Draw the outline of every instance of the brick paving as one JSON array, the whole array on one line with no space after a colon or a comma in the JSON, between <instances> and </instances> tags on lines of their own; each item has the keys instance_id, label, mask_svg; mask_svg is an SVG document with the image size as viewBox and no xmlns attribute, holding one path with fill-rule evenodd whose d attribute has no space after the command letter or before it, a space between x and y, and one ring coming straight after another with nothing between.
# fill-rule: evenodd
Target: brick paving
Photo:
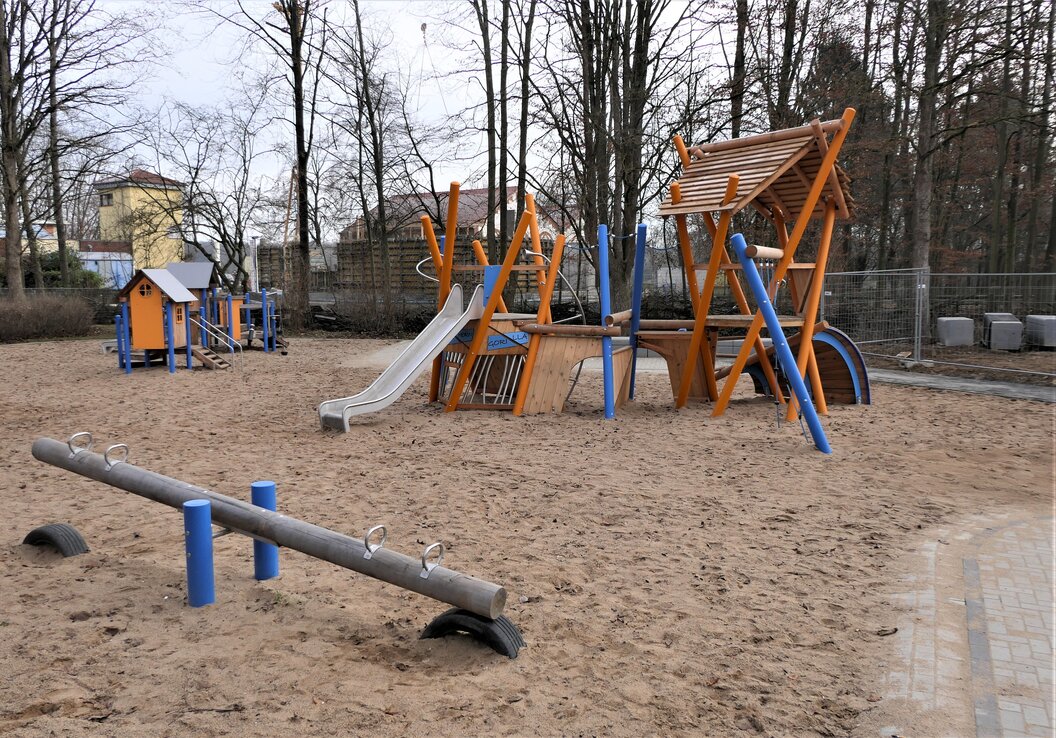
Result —
<instances>
[{"instance_id":1,"label":"brick paving","mask_svg":"<svg viewBox=\"0 0 1056 738\"><path fill-rule=\"evenodd\" d=\"M997 722L1002 736L1053 736L1056 725L1054 712L1053 567L1053 521L1052 517L1013 523L977 536L973 541L978 547L973 559L966 559L966 568L974 561L978 569L978 591L970 594L981 597L991 673L990 685L998 711ZM979 705L977 701L977 727L980 727ZM981 724L991 725L986 715Z\"/></svg>"},{"instance_id":2,"label":"brick paving","mask_svg":"<svg viewBox=\"0 0 1056 738\"><path fill-rule=\"evenodd\" d=\"M897 598L908 610L892 640L899 661L885 677L885 699L917 706L917 715L943 714L949 717L943 735L974 735L978 738L1013 738L1056 735L1053 592L1054 546L1054 519L1050 516L982 522L966 531L941 530L918 551L923 561L907 582L909 589ZM881 735L925 735L917 725L887 725L880 730ZM954 551L945 547L952 542L964 544ZM912 723L927 718L905 717Z\"/></svg>"}]
</instances>

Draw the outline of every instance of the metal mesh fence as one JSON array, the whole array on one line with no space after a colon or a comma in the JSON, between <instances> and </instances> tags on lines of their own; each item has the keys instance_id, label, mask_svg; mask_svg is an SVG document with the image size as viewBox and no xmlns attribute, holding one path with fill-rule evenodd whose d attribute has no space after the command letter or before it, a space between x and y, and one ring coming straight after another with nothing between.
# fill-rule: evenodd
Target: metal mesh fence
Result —
<instances>
[{"instance_id":1,"label":"metal mesh fence","mask_svg":"<svg viewBox=\"0 0 1056 738\"><path fill-rule=\"evenodd\" d=\"M932 273L927 268L883 271L829 273L826 277L821 307L822 318L849 334L869 358L904 358L947 365L1056 376L1056 354L1041 354L1025 342L1018 352L993 351L981 345L984 338L984 314L990 312L1011 313L1024 323L1028 315L1056 315L1056 273L1029 273L965 274ZM954 351L938 343L937 320L946 317L969 318L974 324L974 345Z\"/></svg>"}]
</instances>

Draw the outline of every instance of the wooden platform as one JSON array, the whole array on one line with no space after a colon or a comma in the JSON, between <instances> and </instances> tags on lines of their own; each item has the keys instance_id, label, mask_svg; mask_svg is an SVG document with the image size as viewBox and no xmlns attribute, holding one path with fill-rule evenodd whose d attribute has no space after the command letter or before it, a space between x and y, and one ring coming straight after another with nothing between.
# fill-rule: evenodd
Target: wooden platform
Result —
<instances>
[{"instance_id":1,"label":"wooden platform","mask_svg":"<svg viewBox=\"0 0 1056 738\"><path fill-rule=\"evenodd\" d=\"M602 339L565 336L543 336L540 341L536 366L526 396L522 414L561 413L568 393L572 369L585 359L602 356ZM630 373L632 353L629 346L613 350L613 365L617 407L621 406L629 396Z\"/></svg>"}]
</instances>

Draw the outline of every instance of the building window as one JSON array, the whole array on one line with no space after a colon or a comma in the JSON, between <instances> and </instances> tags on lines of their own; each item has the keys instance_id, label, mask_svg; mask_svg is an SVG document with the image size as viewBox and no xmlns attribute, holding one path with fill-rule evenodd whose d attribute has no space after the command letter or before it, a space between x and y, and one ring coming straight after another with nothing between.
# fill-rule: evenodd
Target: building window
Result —
<instances>
[{"instance_id":1,"label":"building window","mask_svg":"<svg viewBox=\"0 0 1056 738\"><path fill-rule=\"evenodd\" d=\"M99 206L109 206L113 205L113 193L102 193L100 195Z\"/></svg>"},{"instance_id":2,"label":"building window","mask_svg":"<svg viewBox=\"0 0 1056 738\"><path fill-rule=\"evenodd\" d=\"M151 285L147 283L144 283L139 286L139 294L143 297L150 297L152 294L152 289Z\"/></svg>"},{"instance_id":3,"label":"building window","mask_svg":"<svg viewBox=\"0 0 1056 738\"><path fill-rule=\"evenodd\" d=\"M179 226L172 226L167 229L167 238L173 240L180 240L182 236Z\"/></svg>"},{"instance_id":4,"label":"building window","mask_svg":"<svg viewBox=\"0 0 1056 738\"><path fill-rule=\"evenodd\" d=\"M182 305L177 305L175 308L175 323L183 323L184 317L184 310Z\"/></svg>"}]
</instances>

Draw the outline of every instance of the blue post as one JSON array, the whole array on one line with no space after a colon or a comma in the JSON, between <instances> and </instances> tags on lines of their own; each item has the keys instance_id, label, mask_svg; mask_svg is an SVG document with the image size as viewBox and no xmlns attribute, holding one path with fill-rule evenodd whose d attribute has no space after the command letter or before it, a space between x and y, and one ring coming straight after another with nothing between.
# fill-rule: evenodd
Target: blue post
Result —
<instances>
[{"instance_id":1,"label":"blue post","mask_svg":"<svg viewBox=\"0 0 1056 738\"><path fill-rule=\"evenodd\" d=\"M127 302L121 302L120 312L121 322L122 343L124 350L124 369L126 374L132 373L130 333L129 326L129 311Z\"/></svg>"},{"instance_id":2,"label":"blue post","mask_svg":"<svg viewBox=\"0 0 1056 738\"><path fill-rule=\"evenodd\" d=\"M234 335L233 324L235 314L233 307L233 296L229 293L226 298L226 307L227 311L226 315L227 319L227 333L229 338L233 340Z\"/></svg>"},{"instance_id":3,"label":"blue post","mask_svg":"<svg viewBox=\"0 0 1056 738\"><path fill-rule=\"evenodd\" d=\"M190 310L190 305L189 303L184 306L185 313L184 315L185 333L186 369L193 369L193 364L192 345L193 347L191 324L189 312Z\"/></svg>"},{"instance_id":4,"label":"blue post","mask_svg":"<svg viewBox=\"0 0 1056 738\"><path fill-rule=\"evenodd\" d=\"M796 398L818 450L828 454L832 452L806 386L798 370L796 362L780 324L779 320L768 296L767 290L753 260L746 256L746 242L740 233L732 235L731 240L748 282L756 298L759 309L762 314L775 349L775 354Z\"/></svg>"},{"instance_id":5,"label":"blue post","mask_svg":"<svg viewBox=\"0 0 1056 738\"><path fill-rule=\"evenodd\" d=\"M185 542L188 604L193 608L215 603L214 573L213 568L213 544L211 520L211 503L207 500L196 499L183 503L185 534Z\"/></svg>"},{"instance_id":6,"label":"blue post","mask_svg":"<svg viewBox=\"0 0 1056 738\"><path fill-rule=\"evenodd\" d=\"M119 369L124 369L124 349L122 340L123 336L122 335L121 316L119 314L114 316L115 331L116 337L116 344L118 356L118 363Z\"/></svg>"},{"instance_id":7,"label":"blue post","mask_svg":"<svg viewBox=\"0 0 1056 738\"><path fill-rule=\"evenodd\" d=\"M211 288L210 293L210 298L211 314L210 321L215 325L219 325L219 303L217 300L217 292L216 288Z\"/></svg>"},{"instance_id":8,"label":"blue post","mask_svg":"<svg viewBox=\"0 0 1056 738\"><path fill-rule=\"evenodd\" d=\"M175 373L176 369L175 349L174 342L173 305L171 301L166 301L165 306L165 339L167 351L168 367L170 374Z\"/></svg>"},{"instance_id":9,"label":"blue post","mask_svg":"<svg viewBox=\"0 0 1056 738\"><path fill-rule=\"evenodd\" d=\"M630 333L630 343L632 351L632 360L629 393L629 398L634 399L638 340L637 335L639 330L641 317L641 305L643 297L647 226L640 223L637 228L632 305L632 311Z\"/></svg>"},{"instance_id":10,"label":"blue post","mask_svg":"<svg viewBox=\"0 0 1056 738\"><path fill-rule=\"evenodd\" d=\"M267 290L262 288L261 295L261 306L263 341L263 349L266 353L270 351L269 340L269 330Z\"/></svg>"},{"instance_id":11,"label":"blue post","mask_svg":"<svg viewBox=\"0 0 1056 738\"><path fill-rule=\"evenodd\" d=\"M271 343L271 351L273 352L277 350L277 303L273 300L269 306L269 332Z\"/></svg>"},{"instance_id":12,"label":"blue post","mask_svg":"<svg viewBox=\"0 0 1056 738\"><path fill-rule=\"evenodd\" d=\"M256 580L261 581L279 577L279 553L276 545L254 540L253 544L254 558L254 575ZM272 481L259 481L251 484L251 501L253 505L272 511L276 511L276 484Z\"/></svg>"},{"instance_id":13,"label":"blue post","mask_svg":"<svg viewBox=\"0 0 1056 738\"><path fill-rule=\"evenodd\" d=\"M599 291L601 327L605 327L605 319L611 312L608 229L604 223L598 226L598 257ZM612 338L608 336L603 336L602 341L605 417L609 419L615 418L615 401L612 348Z\"/></svg>"},{"instance_id":14,"label":"blue post","mask_svg":"<svg viewBox=\"0 0 1056 738\"><path fill-rule=\"evenodd\" d=\"M199 316L201 324L204 326L206 322L207 297L207 293L205 289L200 289L199 312ZM204 348L209 348L208 341L208 335L203 327L200 327L199 330L199 343Z\"/></svg>"}]
</instances>

